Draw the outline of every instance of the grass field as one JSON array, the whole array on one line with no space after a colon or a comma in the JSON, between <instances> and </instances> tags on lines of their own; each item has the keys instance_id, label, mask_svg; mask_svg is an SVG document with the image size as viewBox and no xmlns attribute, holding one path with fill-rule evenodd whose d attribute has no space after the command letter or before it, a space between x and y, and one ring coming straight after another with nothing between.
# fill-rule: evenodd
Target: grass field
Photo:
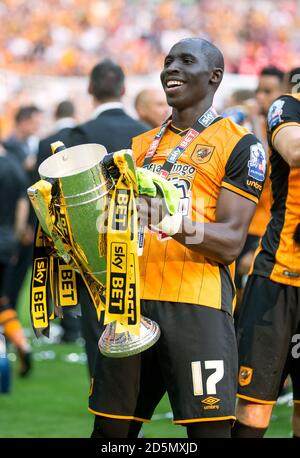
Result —
<instances>
[{"instance_id":1,"label":"grass field","mask_svg":"<svg viewBox=\"0 0 300 458\"><path fill-rule=\"evenodd\" d=\"M32 342L35 356L34 369L29 377L25 379L19 379L15 373L18 362L12 362L14 373L12 391L9 395L0 395L0 438L17 438L21 437L38 438L89 437L92 428L93 416L87 412L87 407L89 384L87 369L84 361L83 346L75 344L50 344L45 341L39 342L34 338ZM173 425L169 417L170 407L166 396L158 406L151 423L143 426L144 436L151 438L175 438L186 437L184 428ZM285 405L275 406L271 426L266 437L290 437L291 432L290 421L292 407ZM25 327L29 326L28 306L26 303L27 287L25 287L20 298L20 314Z\"/></svg>"}]
</instances>

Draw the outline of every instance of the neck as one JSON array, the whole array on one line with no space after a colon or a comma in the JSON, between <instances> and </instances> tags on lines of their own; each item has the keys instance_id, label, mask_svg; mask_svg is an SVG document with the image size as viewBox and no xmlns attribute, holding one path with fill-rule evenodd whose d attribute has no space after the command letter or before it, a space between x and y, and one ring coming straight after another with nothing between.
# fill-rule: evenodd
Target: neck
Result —
<instances>
[{"instance_id":1,"label":"neck","mask_svg":"<svg viewBox=\"0 0 300 458\"><path fill-rule=\"evenodd\" d=\"M94 106L95 108L103 104L108 103L117 102L121 102L121 99L119 98L102 99L101 100L94 98Z\"/></svg>"},{"instance_id":2,"label":"neck","mask_svg":"<svg viewBox=\"0 0 300 458\"><path fill-rule=\"evenodd\" d=\"M213 101L211 97L208 99L206 98L194 106L185 108L181 110L179 109L173 108L172 115L172 124L179 129L184 130L192 126L200 116L206 112L211 106Z\"/></svg>"},{"instance_id":3,"label":"neck","mask_svg":"<svg viewBox=\"0 0 300 458\"><path fill-rule=\"evenodd\" d=\"M22 141L26 141L28 137L28 135L24 133L19 130L16 130L15 132L15 136L18 140Z\"/></svg>"}]
</instances>

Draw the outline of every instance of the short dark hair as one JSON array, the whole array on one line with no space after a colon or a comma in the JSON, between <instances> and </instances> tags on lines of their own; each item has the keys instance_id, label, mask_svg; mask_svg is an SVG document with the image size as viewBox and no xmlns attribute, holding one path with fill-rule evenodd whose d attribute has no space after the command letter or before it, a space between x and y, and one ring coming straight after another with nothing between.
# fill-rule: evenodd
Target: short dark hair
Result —
<instances>
[{"instance_id":1,"label":"short dark hair","mask_svg":"<svg viewBox=\"0 0 300 458\"><path fill-rule=\"evenodd\" d=\"M107 100L113 98L121 98L124 88L125 75L121 67L110 59L106 59L99 63L93 68L90 76L91 90L92 93L97 100Z\"/></svg>"},{"instance_id":2,"label":"short dark hair","mask_svg":"<svg viewBox=\"0 0 300 458\"><path fill-rule=\"evenodd\" d=\"M176 43L177 44L181 42L194 43L198 44L200 52L204 54L206 58L208 63L212 69L215 67L220 67L224 72L224 58L222 53L216 45L209 41L203 38L199 37L191 37L189 38L185 38Z\"/></svg>"},{"instance_id":3,"label":"short dark hair","mask_svg":"<svg viewBox=\"0 0 300 458\"><path fill-rule=\"evenodd\" d=\"M285 75L285 73L277 67L275 66L267 66L262 69L259 76L274 76L278 78L280 82L283 82Z\"/></svg>"},{"instance_id":4,"label":"short dark hair","mask_svg":"<svg viewBox=\"0 0 300 458\"><path fill-rule=\"evenodd\" d=\"M61 102L57 105L57 106L54 114L56 119L59 119L67 117L73 117L75 112L75 108L73 102L72 102L69 100L65 100Z\"/></svg>"},{"instance_id":5,"label":"short dark hair","mask_svg":"<svg viewBox=\"0 0 300 458\"><path fill-rule=\"evenodd\" d=\"M236 100L236 103L242 103L250 99L255 98L255 93L253 90L245 89L237 89L232 93L232 97Z\"/></svg>"},{"instance_id":6,"label":"short dark hair","mask_svg":"<svg viewBox=\"0 0 300 458\"><path fill-rule=\"evenodd\" d=\"M37 106L33 105L29 105L27 106L21 106L18 110L15 116L15 122L18 123L31 118L31 116L35 113L41 113L41 111Z\"/></svg>"}]
</instances>

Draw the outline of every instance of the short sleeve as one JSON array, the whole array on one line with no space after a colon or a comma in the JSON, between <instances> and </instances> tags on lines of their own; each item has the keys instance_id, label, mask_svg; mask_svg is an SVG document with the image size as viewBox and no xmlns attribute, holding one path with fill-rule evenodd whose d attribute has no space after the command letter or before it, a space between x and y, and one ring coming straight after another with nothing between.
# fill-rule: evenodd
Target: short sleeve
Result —
<instances>
[{"instance_id":1,"label":"short sleeve","mask_svg":"<svg viewBox=\"0 0 300 458\"><path fill-rule=\"evenodd\" d=\"M275 136L282 127L286 127L288 125L300 125L300 102L295 97L288 95L281 97L274 101L270 108L268 113L267 120L268 140L270 147L272 147Z\"/></svg>"},{"instance_id":2,"label":"short sleeve","mask_svg":"<svg viewBox=\"0 0 300 458\"><path fill-rule=\"evenodd\" d=\"M253 134L247 134L238 142L232 151L227 161L225 168L225 174L221 186L246 198L258 204L265 180L267 171L267 156L262 145Z\"/></svg>"}]
</instances>

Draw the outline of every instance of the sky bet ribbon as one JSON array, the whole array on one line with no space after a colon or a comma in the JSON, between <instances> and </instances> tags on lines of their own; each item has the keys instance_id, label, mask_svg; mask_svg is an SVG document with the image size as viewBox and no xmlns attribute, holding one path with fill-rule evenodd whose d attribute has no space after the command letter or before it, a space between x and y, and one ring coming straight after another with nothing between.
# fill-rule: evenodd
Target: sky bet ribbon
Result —
<instances>
[{"instance_id":1,"label":"sky bet ribbon","mask_svg":"<svg viewBox=\"0 0 300 458\"><path fill-rule=\"evenodd\" d=\"M36 336L40 336L42 334L49 336L49 319L52 314L49 304L50 304L49 292L50 262L50 257L47 251L43 232L39 223L38 224L36 230L34 246L34 252L31 285L30 310L32 325L35 332Z\"/></svg>"},{"instance_id":2,"label":"sky bet ribbon","mask_svg":"<svg viewBox=\"0 0 300 458\"><path fill-rule=\"evenodd\" d=\"M74 306L78 305L77 283L74 269L75 265L72 258L72 249L68 234L59 223L59 217L58 212L53 204L52 188L52 184L45 180L41 180L28 189L29 197L40 222L38 223L35 236L32 277L31 284L31 317L33 327L37 336L42 334L49 335L49 321L56 316L62 317L62 307L67 306ZM58 253L61 258L57 258Z\"/></svg>"},{"instance_id":3,"label":"sky bet ribbon","mask_svg":"<svg viewBox=\"0 0 300 458\"><path fill-rule=\"evenodd\" d=\"M116 333L121 333L127 330L139 336L140 320L140 304L139 281L138 250L138 227L136 203L134 194L137 188L135 175L128 165L124 152L121 151L114 154L113 158L115 164L120 171L120 175L115 186L111 200L109 209L107 235L107 266L106 289L106 304L104 325L113 321L117 321Z\"/></svg>"},{"instance_id":4,"label":"sky bet ribbon","mask_svg":"<svg viewBox=\"0 0 300 458\"><path fill-rule=\"evenodd\" d=\"M49 335L49 321L57 316L63 317L62 307L70 306L78 308L77 278L75 268L81 273L81 267L75 258L73 246L73 239L66 213L63 207L57 207L54 202L60 191L59 180L40 180L28 189L28 194L39 221L35 234L34 253L31 286L31 317L34 330L37 336L42 334ZM53 154L65 148L63 142L57 142L51 146Z\"/></svg>"}]
</instances>

